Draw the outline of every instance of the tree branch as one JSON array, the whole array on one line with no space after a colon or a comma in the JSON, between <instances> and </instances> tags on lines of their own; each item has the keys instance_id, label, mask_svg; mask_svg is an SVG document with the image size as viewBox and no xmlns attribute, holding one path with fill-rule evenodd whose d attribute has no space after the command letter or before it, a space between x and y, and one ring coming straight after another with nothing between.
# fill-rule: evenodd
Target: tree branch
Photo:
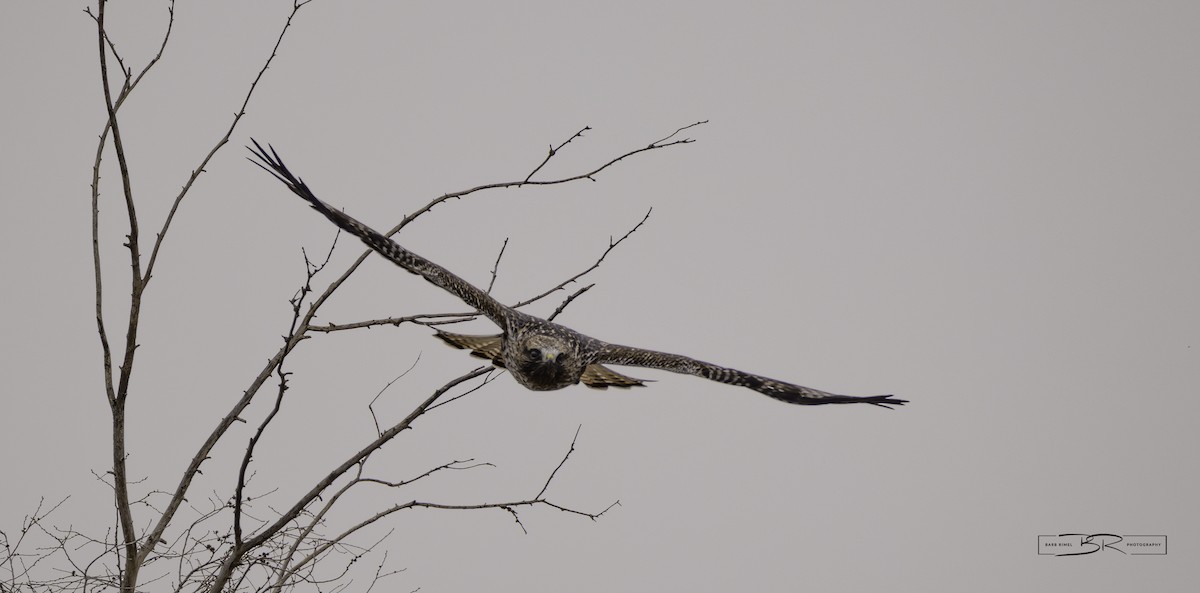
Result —
<instances>
[{"instance_id":1,"label":"tree branch","mask_svg":"<svg viewBox=\"0 0 1200 593\"><path fill-rule=\"evenodd\" d=\"M416 367L420 360L420 355L418 355L410 367L387 383L376 395L368 405L369 410L376 430L376 436L380 436L382 433L378 419L373 407L376 402L395 382L404 377Z\"/></svg>"},{"instance_id":2,"label":"tree branch","mask_svg":"<svg viewBox=\"0 0 1200 593\"><path fill-rule=\"evenodd\" d=\"M574 282L585 275L596 269L613 250L641 227L648 219L652 211L652 207L636 225L614 242L610 236L610 244L601 255L590 267L560 283L554 287L533 297L513 305L514 308L522 307L537 301L557 291L564 289L566 285Z\"/></svg>"},{"instance_id":3,"label":"tree branch","mask_svg":"<svg viewBox=\"0 0 1200 593\"><path fill-rule=\"evenodd\" d=\"M582 287L567 297L555 310L552 314L547 317L547 321L552 321L560 314L564 311L566 307L578 297L596 285L594 283Z\"/></svg>"},{"instance_id":4,"label":"tree branch","mask_svg":"<svg viewBox=\"0 0 1200 593\"><path fill-rule=\"evenodd\" d=\"M242 397L219 423L194 456L185 470L175 491L146 540L151 543L143 548L138 555L137 562L143 564L153 548L153 543L160 539L174 517L201 465L208 458L208 454L240 414L249 404L259 388L288 354L305 336L302 330L290 335L283 346L270 360ZM227 141L243 115L254 90L277 53L284 37L298 11L312 0L294 2L292 10L285 22L270 55L251 84L243 103L226 133L211 150L191 176L175 200L155 243L147 269L147 279L152 272L159 249L180 202L211 158ZM306 328L310 317L306 317L301 327Z\"/></svg>"},{"instance_id":5,"label":"tree branch","mask_svg":"<svg viewBox=\"0 0 1200 593\"><path fill-rule=\"evenodd\" d=\"M584 132L591 130L590 126L585 126L557 147L551 146L545 159L526 176L523 183L528 183L536 173L542 169L557 153L560 150L576 138L582 137Z\"/></svg>"},{"instance_id":6,"label":"tree branch","mask_svg":"<svg viewBox=\"0 0 1200 593\"><path fill-rule=\"evenodd\" d=\"M415 508L419 507L446 510L468 510L501 509L510 513L523 532L528 533L520 519L517 508L544 505L565 512L589 518L594 521L619 504L619 500L615 501L603 510L593 513L577 510L551 502L545 498L545 494L558 471L563 467L573 451L582 426L578 427L567 452L557 466L550 474L542 488L535 497L517 501L460 505L416 501L400 504L379 513L368 520L372 522L388 514L408 508Z\"/></svg>"},{"instance_id":7,"label":"tree branch","mask_svg":"<svg viewBox=\"0 0 1200 593\"><path fill-rule=\"evenodd\" d=\"M421 314L416 315L378 319L342 324L329 323L325 325L315 325L308 327L308 331L327 333L385 325L398 326L405 323L412 323L430 326L463 321L475 318L478 314L474 312ZM428 320L443 320L441 321L426 321Z\"/></svg>"},{"instance_id":8,"label":"tree branch","mask_svg":"<svg viewBox=\"0 0 1200 593\"><path fill-rule=\"evenodd\" d=\"M135 355L143 284L139 248L139 230L128 165L117 117L118 98L115 99L111 88L107 57L109 45L105 26L106 0L99 0L95 20L96 24L100 72L106 111L108 120L106 130L111 131L113 147L117 158L129 224L126 247L130 250L131 281L129 313L124 354L116 390L112 386L111 353L103 323L101 303L101 285L98 243L98 193L99 161L103 148L103 135L97 156L93 190L93 250L97 296L97 320L104 352L106 387L112 418L112 445L115 505L118 515L124 549L124 566L120 589L125 593L133 593L138 571L138 546L129 499L125 444L125 404ZM132 87L128 72L123 70L124 81L121 95L126 96ZM165 47L167 37L165 35L159 56ZM157 56L145 69L147 70L157 61Z\"/></svg>"},{"instance_id":9,"label":"tree branch","mask_svg":"<svg viewBox=\"0 0 1200 593\"><path fill-rule=\"evenodd\" d=\"M352 526L325 544L326 547L340 541L363 528L399 511L412 508L424 508L444 510L471 510L500 509L510 513L523 532L528 533L520 519L516 509L520 507L529 507L543 505L562 511L586 517L594 521L620 502L616 501L601 511L593 513L573 509L548 501L544 496L550 484L574 450L579 431L578 428L567 453L551 473L540 491L535 497L520 500L494 503L460 504L451 504L413 500L384 509ZM402 482L396 485L403 485L447 466L442 466L408 482ZM312 556L318 555L319 551L314 551Z\"/></svg>"},{"instance_id":10,"label":"tree branch","mask_svg":"<svg viewBox=\"0 0 1200 593\"><path fill-rule=\"evenodd\" d=\"M496 281L498 274L498 267L502 258L508 243L508 238L505 239L500 249L491 272L491 279L484 293L490 294Z\"/></svg>"},{"instance_id":11,"label":"tree branch","mask_svg":"<svg viewBox=\"0 0 1200 593\"><path fill-rule=\"evenodd\" d=\"M688 144L695 141L691 138L684 138L676 140L669 140L680 132L709 122L704 120L679 128L670 135L641 148L628 151L587 172L557 179L542 181L525 180L484 184L465 190L444 194L434 199L423 207L407 216L396 227L384 235L389 236L393 235L413 220L438 205L448 200L461 198L476 192L493 189L497 189L527 185L537 185L544 186L564 184L584 179L595 181L595 176L612 166L625 159L638 154L677 145ZM576 134L581 137L581 132Z\"/></svg>"},{"instance_id":12,"label":"tree branch","mask_svg":"<svg viewBox=\"0 0 1200 593\"><path fill-rule=\"evenodd\" d=\"M480 367L445 384L420 404L403 420L390 428L376 439L356 453L320 480L275 521L231 551L209 588L210 593L220 593L226 586L232 573L246 554L262 545L297 517L334 482L352 468L360 464L381 447L404 430L408 429L417 418L424 414L436 400L458 385L488 373L490 368Z\"/></svg>"},{"instance_id":13,"label":"tree branch","mask_svg":"<svg viewBox=\"0 0 1200 593\"><path fill-rule=\"evenodd\" d=\"M246 482L246 473L252 458L255 447L268 426L281 409L284 395L288 387L288 373L283 370L283 364L286 357L286 353L275 368L279 380L277 394L273 408L263 420L247 445L240 467L235 492L233 527L235 547L242 546L242 529L241 525L243 492ZM318 265L311 262L303 250L306 273L306 279L304 284L290 302L292 306L292 319L285 340L298 332L301 315L301 309L304 299L312 290L312 279L323 270L330 260L339 233L331 245L324 262Z\"/></svg>"},{"instance_id":14,"label":"tree branch","mask_svg":"<svg viewBox=\"0 0 1200 593\"><path fill-rule=\"evenodd\" d=\"M146 282L150 279L161 247L171 224L183 199L200 175L204 172L207 165L220 149L228 142L241 119L245 116L247 107L257 87L270 65L277 56L283 40L295 17L301 8L313 0L307 0L303 2L294 2L292 11L287 18L268 57L249 86L242 103L224 134L202 159L199 165L194 169L174 200L154 243L146 270Z\"/></svg>"},{"instance_id":15,"label":"tree branch","mask_svg":"<svg viewBox=\"0 0 1200 593\"><path fill-rule=\"evenodd\" d=\"M360 463L359 475L339 489L316 517L324 516L335 500L351 488L359 484L373 483L395 488L411 484L421 479L443 470L467 470L485 466L495 467L490 463L475 463L471 465L462 465L474 460L457 460L433 468L413 478L397 482L393 482L372 478L361 477L362 467ZM332 547L337 545L362 528L375 521L374 520L361 522L313 548L307 555L294 564L290 565L285 562L282 566L287 569L278 576L275 589L279 590L286 579L290 578L301 569L314 561ZM297 538L288 555L288 562L302 538Z\"/></svg>"}]
</instances>

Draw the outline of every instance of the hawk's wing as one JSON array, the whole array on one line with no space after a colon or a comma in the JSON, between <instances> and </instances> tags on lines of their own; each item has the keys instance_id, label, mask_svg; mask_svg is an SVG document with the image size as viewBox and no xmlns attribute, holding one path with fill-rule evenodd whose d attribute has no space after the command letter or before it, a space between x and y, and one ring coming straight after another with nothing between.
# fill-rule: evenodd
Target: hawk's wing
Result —
<instances>
[{"instance_id":1,"label":"hawk's wing","mask_svg":"<svg viewBox=\"0 0 1200 593\"><path fill-rule=\"evenodd\" d=\"M627 388L645 386L646 381L630 377L616 372L600 364L593 363L586 366L582 374L580 381L590 388L605 390L609 387Z\"/></svg>"},{"instance_id":2,"label":"hawk's wing","mask_svg":"<svg viewBox=\"0 0 1200 593\"><path fill-rule=\"evenodd\" d=\"M852 403L867 403L884 407L905 404L906 400L896 399L891 395L865 396L849 396L830 393L720 366L680 355L612 344L603 344L599 349L596 360L603 363L654 368L684 374L688 374L727 384L746 387L781 401L794 404L809 405Z\"/></svg>"},{"instance_id":3,"label":"hawk's wing","mask_svg":"<svg viewBox=\"0 0 1200 593\"><path fill-rule=\"evenodd\" d=\"M476 309L506 330L511 309L503 305L483 291L444 268L404 248L389 238L342 212L337 211L316 197L311 190L303 181L288 170L272 147L269 154L257 142L252 140L256 148L250 150L259 160L254 162L280 180L293 192L305 200L315 209L339 227L358 237L373 250L408 271L418 275L456 296L469 306Z\"/></svg>"},{"instance_id":4,"label":"hawk's wing","mask_svg":"<svg viewBox=\"0 0 1200 593\"><path fill-rule=\"evenodd\" d=\"M502 335L465 335L438 330L435 336L455 348L470 350L473 356L491 360L498 366L502 366L500 354L502 343ZM583 371L580 381L589 387L597 389L606 389L610 387L627 388L637 386L644 386L644 381L621 374L599 364L589 364Z\"/></svg>"},{"instance_id":5,"label":"hawk's wing","mask_svg":"<svg viewBox=\"0 0 1200 593\"><path fill-rule=\"evenodd\" d=\"M503 335L464 335L437 330L435 336L455 348L470 350L472 355L477 357L495 361L500 359Z\"/></svg>"}]
</instances>

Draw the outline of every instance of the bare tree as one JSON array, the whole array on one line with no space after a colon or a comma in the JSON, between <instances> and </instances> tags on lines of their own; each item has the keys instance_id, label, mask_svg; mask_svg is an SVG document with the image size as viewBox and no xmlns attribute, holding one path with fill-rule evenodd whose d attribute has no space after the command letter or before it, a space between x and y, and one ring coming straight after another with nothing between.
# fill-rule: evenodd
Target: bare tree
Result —
<instances>
[{"instance_id":1,"label":"bare tree","mask_svg":"<svg viewBox=\"0 0 1200 593\"><path fill-rule=\"evenodd\" d=\"M409 477L378 477L367 470L368 462L383 446L425 416L486 386L496 376L493 367L480 367L447 381L397 421L383 421L371 410L377 430L301 494L282 506L255 504L273 489L252 482L255 448L274 431L288 430L275 425L289 386L288 357L315 332L351 331L381 325L454 323L475 317L474 311L413 314L339 324L315 325L316 313L368 257L368 250L321 288L314 285L325 274L337 239L323 258L304 257L307 275L289 302L290 321L281 343L180 471L177 485L170 491L151 490L129 475L127 442L131 377L135 375L143 299L179 208L214 156L231 140L269 66L275 60L297 14L312 0L295 0L272 49L248 87L238 110L182 185L152 240L142 235L141 225L152 223L139 216L121 126L123 106L168 50L175 18L174 1L170 2L158 51L136 70L108 34L106 0L85 12L94 20L105 113L93 164L91 198L96 327L101 349L104 394L111 414L112 468L95 475L112 489L115 526L105 533L91 534L54 524L66 500L41 504L22 520L19 532L0 531L0 593L118 590L131 593L153 586L177 591L283 591L309 584L320 590L346 588L349 567L370 551L382 556L363 590L397 571L388 568L381 540L364 541L365 529L404 509L497 510L508 513L522 530L521 511L539 505L594 520L612 507L584 511L552 500L547 491L577 444L573 438L556 467L530 488L531 496L498 502L458 504L412 499L374 510L350 522L332 522L330 512L348 492L370 485L403 491L404 487L444 472L469 470L491 464L471 459L451 460ZM621 161L646 152L692 142L680 135L698 121L654 142L634 148L576 174L548 180L538 176L548 162L588 130L587 126L550 148L543 159L514 180L486 184L435 197L390 228L391 236L441 203L500 188L562 184L595 178ZM115 157L119 172L120 202L129 223L122 247L128 253L129 284L120 288L102 274L102 264L118 250L100 237L101 165L106 156ZM240 421L255 427L238 454L236 478L224 493L198 494L193 484L219 443L231 438L230 428ZM644 218L580 272L517 304L521 307L564 291L598 266L610 252L644 223ZM123 339L112 340L105 308L115 301L128 310ZM248 417L247 408L258 398L271 403L262 417ZM588 284L565 297L554 316L588 288ZM494 283L503 248L491 273ZM316 570L318 564L340 568Z\"/></svg>"}]
</instances>

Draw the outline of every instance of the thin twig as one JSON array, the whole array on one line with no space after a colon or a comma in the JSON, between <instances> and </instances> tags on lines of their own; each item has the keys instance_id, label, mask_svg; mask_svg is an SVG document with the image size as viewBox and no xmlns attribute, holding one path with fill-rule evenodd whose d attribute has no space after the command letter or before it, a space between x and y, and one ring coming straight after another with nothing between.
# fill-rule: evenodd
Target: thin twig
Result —
<instances>
[{"instance_id":1,"label":"thin twig","mask_svg":"<svg viewBox=\"0 0 1200 593\"><path fill-rule=\"evenodd\" d=\"M496 379L499 375L494 373L499 369L494 368L487 368L488 374L481 383L464 392L440 402L430 407L427 411L431 411L440 407L451 403L469 395L481 389Z\"/></svg>"},{"instance_id":2,"label":"thin twig","mask_svg":"<svg viewBox=\"0 0 1200 593\"><path fill-rule=\"evenodd\" d=\"M579 289L564 300L555 310L551 315L547 317L547 321L552 321L565 310L565 308L579 296L591 289L595 285L594 283L585 286Z\"/></svg>"},{"instance_id":3,"label":"thin twig","mask_svg":"<svg viewBox=\"0 0 1200 593\"><path fill-rule=\"evenodd\" d=\"M373 407L377 400L397 381L404 377L416 367L420 360L421 356L419 353L416 358L410 366L410 367L388 382L375 396L368 405L368 408L374 423L376 430L376 436L380 436L382 432L379 424L378 419Z\"/></svg>"},{"instance_id":4,"label":"thin twig","mask_svg":"<svg viewBox=\"0 0 1200 593\"><path fill-rule=\"evenodd\" d=\"M393 488L398 488L409 485L415 482L431 475L439 471L448 470L468 470L480 467L495 467L495 465L489 462L482 462L472 463L475 459L469 459L465 460L456 460L432 468L412 478L394 482L376 478L359 478L355 481L362 483L370 483L377 484Z\"/></svg>"},{"instance_id":5,"label":"thin twig","mask_svg":"<svg viewBox=\"0 0 1200 593\"><path fill-rule=\"evenodd\" d=\"M667 137L640 148L628 151L610 160L590 171L558 179L542 181L515 181L484 184L465 190L443 194L403 219L395 228L384 234L390 236L396 233L413 220L441 203L453 199L458 199L479 191L529 185L549 186L563 184L584 179L595 181L595 176L612 166L629 157L645 152L694 142L693 138L685 138L671 141L667 141L683 130L708 123L704 120L680 128Z\"/></svg>"},{"instance_id":6,"label":"thin twig","mask_svg":"<svg viewBox=\"0 0 1200 593\"><path fill-rule=\"evenodd\" d=\"M326 333L386 325L398 326L405 323L414 323L420 325L437 325L447 323L447 319L456 321L474 319L478 313L471 312L469 313L449 313L425 314L369 320L351 323L341 324L329 323L325 325L315 325L308 327L309 331ZM443 320L441 321L425 321L427 320Z\"/></svg>"},{"instance_id":7,"label":"thin twig","mask_svg":"<svg viewBox=\"0 0 1200 593\"><path fill-rule=\"evenodd\" d=\"M560 283L554 287L542 293L513 305L514 308L522 307L537 301L555 292L563 289L567 285L575 281L599 267L609 253L641 227L648 219L652 211L652 207L637 224L614 242L610 236L610 244L601 255L590 267Z\"/></svg>"},{"instance_id":8,"label":"thin twig","mask_svg":"<svg viewBox=\"0 0 1200 593\"><path fill-rule=\"evenodd\" d=\"M707 124L709 120L703 120L679 128L669 135L651 144L650 147L654 147L657 145L661 145L669 140L683 131L700 125ZM684 142L690 142L694 140L688 138L681 141Z\"/></svg>"},{"instance_id":9,"label":"thin twig","mask_svg":"<svg viewBox=\"0 0 1200 593\"><path fill-rule=\"evenodd\" d=\"M500 249L491 272L491 279L485 292L485 293L490 294L496 281L498 273L498 267L505 251L509 239L506 237Z\"/></svg>"},{"instance_id":10,"label":"thin twig","mask_svg":"<svg viewBox=\"0 0 1200 593\"><path fill-rule=\"evenodd\" d=\"M580 130L559 145L558 147L550 146L548 153L544 160L528 174L524 180L524 183L528 183L532 177L546 165L557 153L560 150L576 138L582 137L584 132L591 130L590 126L586 126Z\"/></svg>"},{"instance_id":11,"label":"thin twig","mask_svg":"<svg viewBox=\"0 0 1200 593\"><path fill-rule=\"evenodd\" d=\"M577 428L567 452L557 466L550 474L542 488L535 497L535 500L540 500L543 496L557 473L563 466L569 458L571 454L575 449L575 445L582 427L581 423Z\"/></svg>"}]
</instances>

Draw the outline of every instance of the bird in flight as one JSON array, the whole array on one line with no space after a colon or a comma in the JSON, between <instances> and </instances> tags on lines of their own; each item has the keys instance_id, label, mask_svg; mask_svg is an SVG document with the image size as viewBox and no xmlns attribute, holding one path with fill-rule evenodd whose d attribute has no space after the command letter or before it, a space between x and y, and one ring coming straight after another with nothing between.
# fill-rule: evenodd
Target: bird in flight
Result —
<instances>
[{"instance_id":1,"label":"bird in flight","mask_svg":"<svg viewBox=\"0 0 1200 593\"><path fill-rule=\"evenodd\" d=\"M609 343L504 305L484 291L437 264L401 246L391 239L320 200L302 180L289 171L273 147L265 149L253 139L253 162L270 173L337 226L361 239L369 247L390 261L452 294L496 324L502 332L498 335L476 336L437 331L436 336L451 346L468 350L474 355L491 360L495 366L505 369L524 387L538 391L555 390L579 383L595 388L644 386L643 381L616 372L604 365L645 367L692 375L718 382L748 388L786 403L807 405L863 403L886 407L908 403L891 395L853 396L830 393L694 359L686 356Z\"/></svg>"}]
</instances>

